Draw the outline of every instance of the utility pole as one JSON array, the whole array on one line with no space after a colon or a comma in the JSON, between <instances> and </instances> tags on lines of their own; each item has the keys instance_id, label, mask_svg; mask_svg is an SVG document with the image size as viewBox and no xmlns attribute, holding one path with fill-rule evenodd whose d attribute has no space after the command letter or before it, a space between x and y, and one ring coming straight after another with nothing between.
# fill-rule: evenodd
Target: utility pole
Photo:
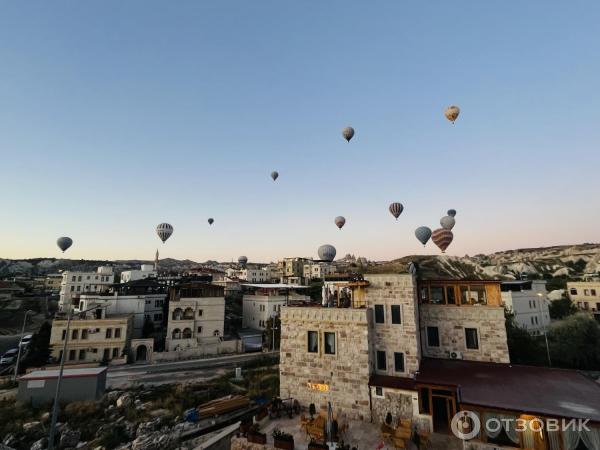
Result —
<instances>
[{"instance_id":1,"label":"utility pole","mask_svg":"<svg viewBox=\"0 0 600 450\"><path fill-rule=\"evenodd\" d=\"M548 367L552 367L551 363L551 359L547 335L547 325L543 325L543 333L545 341L546 350L548 362ZM539 298L539 307L540 317L541 318L543 323L542 302L546 300L542 293L536 293Z\"/></svg>"},{"instance_id":2,"label":"utility pole","mask_svg":"<svg viewBox=\"0 0 600 450\"><path fill-rule=\"evenodd\" d=\"M16 383L17 379L20 361L21 356L22 348L21 342L24 336L26 323L28 314L32 314L35 312L31 310L27 310L25 313L21 332L21 338L18 344L18 351L17 358L15 366L14 375L14 380Z\"/></svg>"}]
</instances>

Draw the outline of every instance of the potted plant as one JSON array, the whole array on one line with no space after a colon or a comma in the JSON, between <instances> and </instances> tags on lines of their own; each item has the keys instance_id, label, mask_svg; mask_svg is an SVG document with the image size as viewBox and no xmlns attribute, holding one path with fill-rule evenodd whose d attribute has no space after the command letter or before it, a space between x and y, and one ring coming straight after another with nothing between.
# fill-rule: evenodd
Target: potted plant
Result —
<instances>
[{"instance_id":1,"label":"potted plant","mask_svg":"<svg viewBox=\"0 0 600 450\"><path fill-rule=\"evenodd\" d=\"M319 442L313 438L311 438L311 439L308 446L308 450L329 450L329 449L328 445Z\"/></svg>"},{"instance_id":2,"label":"potted plant","mask_svg":"<svg viewBox=\"0 0 600 450\"><path fill-rule=\"evenodd\" d=\"M276 428L275 428L273 432L274 443L274 447L279 449L286 450L294 450L294 439L292 435L284 432Z\"/></svg>"},{"instance_id":3,"label":"potted plant","mask_svg":"<svg viewBox=\"0 0 600 450\"><path fill-rule=\"evenodd\" d=\"M316 408L314 403L311 403L309 406L309 412L311 419L312 421L316 412Z\"/></svg>"},{"instance_id":4,"label":"potted plant","mask_svg":"<svg viewBox=\"0 0 600 450\"><path fill-rule=\"evenodd\" d=\"M267 438L266 434L262 433L260 433L259 428L257 424L253 424L250 428L247 434L247 436L248 442L252 443L265 445L267 440Z\"/></svg>"}]
</instances>

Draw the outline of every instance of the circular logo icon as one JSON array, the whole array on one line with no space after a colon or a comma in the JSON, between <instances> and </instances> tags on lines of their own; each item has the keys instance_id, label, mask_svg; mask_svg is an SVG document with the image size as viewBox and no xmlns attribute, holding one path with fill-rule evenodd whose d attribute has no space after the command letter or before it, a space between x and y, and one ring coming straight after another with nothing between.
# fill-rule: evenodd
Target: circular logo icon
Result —
<instances>
[{"instance_id":1,"label":"circular logo icon","mask_svg":"<svg viewBox=\"0 0 600 450\"><path fill-rule=\"evenodd\" d=\"M451 422L451 428L454 435L462 440L468 440L472 439L478 435L481 427L480 419L476 413L472 411L458 411L453 418Z\"/></svg>"}]
</instances>

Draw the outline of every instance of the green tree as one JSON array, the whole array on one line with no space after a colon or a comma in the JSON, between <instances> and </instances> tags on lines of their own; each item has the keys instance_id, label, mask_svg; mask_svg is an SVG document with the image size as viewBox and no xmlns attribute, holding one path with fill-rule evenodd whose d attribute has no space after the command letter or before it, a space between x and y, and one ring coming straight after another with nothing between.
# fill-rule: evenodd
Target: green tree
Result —
<instances>
[{"instance_id":1,"label":"green tree","mask_svg":"<svg viewBox=\"0 0 600 450\"><path fill-rule=\"evenodd\" d=\"M583 370L600 370L600 326L594 319L587 315L582 313L569 316L561 322L553 326L548 333L552 362L553 366Z\"/></svg>"},{"instance_id":2,"label":"green tree","mask_svg":"<svg viewBox=\"0 0 600 450\"><path fill-rule=\"evenodd\" d=\"M144 322L142 330L142 334L143 338L147 338L151 336L154 332L154 325L151 319L147 317Z\"/></svg>"},{"instance_id":3,"label":"green tree","mask_svg":"<svg viewBox=\"0 0 600 450\"><path fill-rule=\"evenodd\" d=\"M561 298L561 299L550 302L549 309L549 314L552 319L562 319L568 316L575 314L577 311L577 309L570 299L566 297Z\"/></svg>"},{"instance_id":4,"label":"green tree","mask_svg":"<svg viewBox=\"0 0 600 450\"><path fill-rule=\"evenodd\" d=\"M21 363L20 368L23 369L30 367L39 367L45 365L47 362L50 354L49 343L50 342L51 326L49 322L44 322L36 333L32 337L30 344L29 343L27 354Z\"/></svg>"},{"instance_id":5,"label":"green tree","mask_svg":"<svg viewBox=\"0 0 600 450\"><path fill-rule=\"evenodd\" d=\"M507 341L511 363L530 365L546 365L545 350L539 338L534 337L526 330L518 326L515 321L513 313L505 308L505 321L507 336Z\"/></svg>"},{"instance_id":6,"label":"green tree","mask_svg":"<svg viewBox=\"0 0 600 450\"><path fill-rule=\"evenodd\" d=\"M281 323L280 319L277 315L275 318L272 317L267 320L265 333L268 347L272 350L280 348L281 328ZM273 349L273 342L276 345ZM273 334L275 335L273 340Z\"/></svg>"}]
</instances>

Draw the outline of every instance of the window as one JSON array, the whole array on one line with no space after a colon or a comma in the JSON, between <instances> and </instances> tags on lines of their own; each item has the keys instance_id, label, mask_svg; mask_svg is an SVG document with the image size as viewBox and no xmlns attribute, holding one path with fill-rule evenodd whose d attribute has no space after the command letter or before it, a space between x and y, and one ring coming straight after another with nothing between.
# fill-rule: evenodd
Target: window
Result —
<instances>
[{"instance_id":1,"label":"window","mask_svg":"<svg viewBox=\"0 0 600 450\"><path fill-rule=\"evenodd\" d=\"M427 345L430 347L439 347L440 345L439 336L439 332L438 327L428 326L427 329Z\"/></svg>"},{"instance_id":2,"label":"window","mask_svg":"<svg viewBox=\"0 0 600 450\"><path fill-rule=\"evenodd\" d=\"M81 282L82 280L82 276L78 276L78 281Z\"/></svg>"},{"instance_id":3,"label":"window","mask_svg":"<svg viewBox=\"0 0 600 450\"><path fill-rule=\"evenodd\" d=\"M466 305L470 304L469 294L468 290L468 286L460 286L460 293L461 303L462 305Z\"/></svg>"},{"instance_id":4,"label":"window","mask_svg":"<svg viewBox=\"0 0 600 450\"><path fill-rule=\"evenodd\" d=\"M81 339L87 339L88 337L88 330L86 329L82 329Z\"/></svg>"},{"instance_id":5,"label":"window","mask_svg":"<svg viewBox=\"0 0 600 450\"><path fill-rule=\"evenodd\" d=\"M119 328L115 328L115 330L114 337L116 338L120 338L121 336L121 329Z\"/></svg>"},{"instance_id":6,"label":"window","mask_svg":"<svg viewBox=\"0 0 600 450\"><path fill-rule=\"evenodd\" d=\"M487 304L487 299L486 295L485 286L481 285L472 285L469 290L470 294L471 304L480 304L484 305Z\"/></svg>"},{"instance_id":7,"label":"window","mask_svg":"<svg viewBox=\"0 0 600 450\"><path fill-rule=\"evenodd\" d=\"M333 332L325 332L324 334L325 354L333 355L336 353L335 340L335 333Z\"/></svg>"},{"instance_id":8,"label":"window","mask_svg":"<svg viewBox=\"0 0 600 450\"><path fill-rule=\"evenodd\" d=\"M111 328L107 328L106 331L105 337L108 339L112 338L112 330Z\"/></svg>"},{"instance_id":9,"label":"window","mask_svg":"<svg viewBox=\"0 0 600 450\"><path fill-rule=\"evenodd\" d=\"M394 368L395 372L403 372L405 371L404 358L404 354L401 352L395 352L394 355Z\"/></svg>"},{"instance_id":10,"label":"window","mask_svg":"<svg viewBox=\"0 0 600 450\"><path fill-rule=\"evenodd\" d=\"M386 356L386 352L384 351L377 351L376 354L376 366L377 370L384 371L388 370L387 369Z\"/></svg>"},{"instance_id":11,"label":"window","mask_svg":"<svg viewBox=\"0 0 600 450\"><path fill-rule=\"evenodd\" d=\"M203 328L202 326L198 326L197 329L197 333L200 334L202 333Z\"/></svg>"},{"instance_id":12,"label":"window","mask_svg":"<svg viewBox=\"0 0 600 450\"><path fill-rule=\"evenodd\" d=\"M465 328L465 332L466 344L467 349L471 349L475 350L479 349L478 338L478 333L476 328Z\"/></svg>"},{"instance_id":13,"label":"window","mask_svg":"<svg viewBox=\"0 0 600 450\"><path fill-rule=\"evenodd\" d=\"M592 296L596 296L596 291L595 289L591 289L590 293L591 293Z\"/></svg>"},{"instance_id":14,"label":"window","mask_svg":"<svg viewBox=\"0 0 600 450\"><path fill-rule=\"evenodd\" d=\"M431 300L429 301L433 304L445 304L444 294L444 290L443 287L439 286L432 286L430 290Z\"/></svg>"},{"instance_id":15,"label":"window","mask_svg":"<svg viewBox=\"0 0 600 450\"><path fill-rule=\"evenodd\" d=\"M70 361L75 360L76 356L76 349L75 351L74 349L69 351L69 359Z\"/></svg>"},{"instance_id":16,"label":"window","mask_svg":"<svg viewBox=\"0 0 600 450\"><path fill-rule=\"evenodd\" d=\"M70 289L71 292L74 292L75 286L71 286Z\"/></svg>"},{"instance_id":17,"label":"window","mask_svg":"<svg viewBox=\"0 0 600 450\"><path fill-rule=\"evenodd\" d=\"M429 414L430 412L430 402L429 404L430 397L430 393L429 388L421 388L419 394L419 412L422 414Z\"/></svg>"},{"instance_id":18,"label":"window","mask_svg":"<svg viewBox=\"0 0 600 450\"><path fill-rule=\"evenodd\" d=\"M65 340L66 336L66 330L62 330L62 335L61 339L64 340Z\"/></svg>"},{"instance_id":19,"label":"window","mask_svg":"<svg viewBox=\"0 0 600 450\"><path fill-rule=\"evenodd\" d=\"M76 280L76 276L72 276L72 280L70 281L75 282Z\"/></svg>"},{"instance_id":20,"label":"window","mask_svg":"<svg viewBox=\"0 0 600 450\"><path fill-rule=\"evenodd\" d=\"M107 361L108 359L109 361L110 354L110 350L109 348L105 348L103 352L103 360Z\"/></svg>"},{"instance_id":21,"label":"window","mask_svg":"<svg viewBox=\"0 0 600 450\"><path fill-rule=\"evenodd\" d=\"M534 318L533 315L530 319L532 325L534 325Z\"/></svg>"},{"instance_id":22,"label":"window","mask_svg":"<svg viewBox=\"0 0 600 450\"><path fill-rule=\"evenodd\" d=\"M577 289L573 288L570 289L570 294L573 295L577 295Z\"/></svg>"},{"instance_id":23,"label":"window","mask_svg":"<svg viewBox=\"0 0 600 450\"><path fill-rule=\"evenodd\" d=\"M112 356L113 358L117 358L119 353L119 348L113 348L112 351Z\"/></svg>"},{"instance_id":24,"label":"window","mask_svg":"<svg viewBox=\"0 0 600 450\"><path fill-rule=\"evenodd\" d=\"M538 325L538 318L539 317L535 316L535 324Z\"/></svg>"},{"instance_id":25,"label":"window","mask_svg":"<svg viewBox=\"0 0 600 450\"><path fill-rule=\"evenodd\" d=\"M72 334L71 339L73 340L78 339L78 331L79 330L76 329L72 330Z\"/></svg>"},{"instance_id":26,"label":"window","mask_svg":"<svg viewBox=\"0 0 600 450\"><path fill-rule=\"evenodd\" d=\"M421 302L424 303L428 303L428 288L426 287L422 287L421 290Z\"/></svg>"},{"instance_id":27,"label":"window","mask_svg":"<svg viewBox=\"0 0 600 450\"><path fill-rule=\"evenodd\" d=\"M81 349L79 352L79 358L77 359L81 360L85 360L86 354L86 353L85 349Z\"/></svg>"},{"instance_id":28,"label":"window","mask_svg":"<svg viewBox=\"0 0 600 450\"><path fill-rule=\"evenodd\" d=\"M313 353L317 353L318 351L318 332L316 331L308 331L308 352Z\"/></svg>"},{"instance_id":29,"label":"window","mask_svg":"<svg viewBox=\"0 0 600 450\"><path fill-rule=\"evenodd\" d=\"M379 397L383 397L384 396L383 392L383 388L381 387L375 387L375 396Z\"/></svg>"},{"instance_id":30,"label":"window","mask_svg":"<svg viewBox=\"0 0 600 450\"><path fill-rule=\"evenodd\" d=\"M391 305L392 323L393 324L401 324L401 306L399 305Z\"/></svg>"},{"instance_id":31,"label":"window","mask_svg":"<svg viewBox=\"0 0 600 450\"><path fill-rule=\"evenodd\" d=\"M81 286L77 286L76 291L79 292L81 291Z\"/></svg>"},{"instance_id":32,"label":"window","mask_svg":"<svg viewBox=\"0 0 600 450\"><path fill-rule=\"evenodd\" d=\"M381 324L385 323L384 305L376 305L374 306L375 312L375 323Z\"/></svg>"},{"instance_id":33,"label":"window","mask_svg":"<svg viewBox=\"0 0 600 450\"><path fill-rule=\"evenodd\" d=\"M588 289L584 289L584 294L585 296L589 296L589 291Z\"/></svg>"},{"instance_id":34,"label":"window","mask_svg":"<svg viewBox=\"0 0 600 450\"><path fill-rule=\"evenodd\" d=\"M446 296L447 304L456 304L456 301L455 290L453 286L447 286L446 289Z\"/></svg>"}]
</instances>

